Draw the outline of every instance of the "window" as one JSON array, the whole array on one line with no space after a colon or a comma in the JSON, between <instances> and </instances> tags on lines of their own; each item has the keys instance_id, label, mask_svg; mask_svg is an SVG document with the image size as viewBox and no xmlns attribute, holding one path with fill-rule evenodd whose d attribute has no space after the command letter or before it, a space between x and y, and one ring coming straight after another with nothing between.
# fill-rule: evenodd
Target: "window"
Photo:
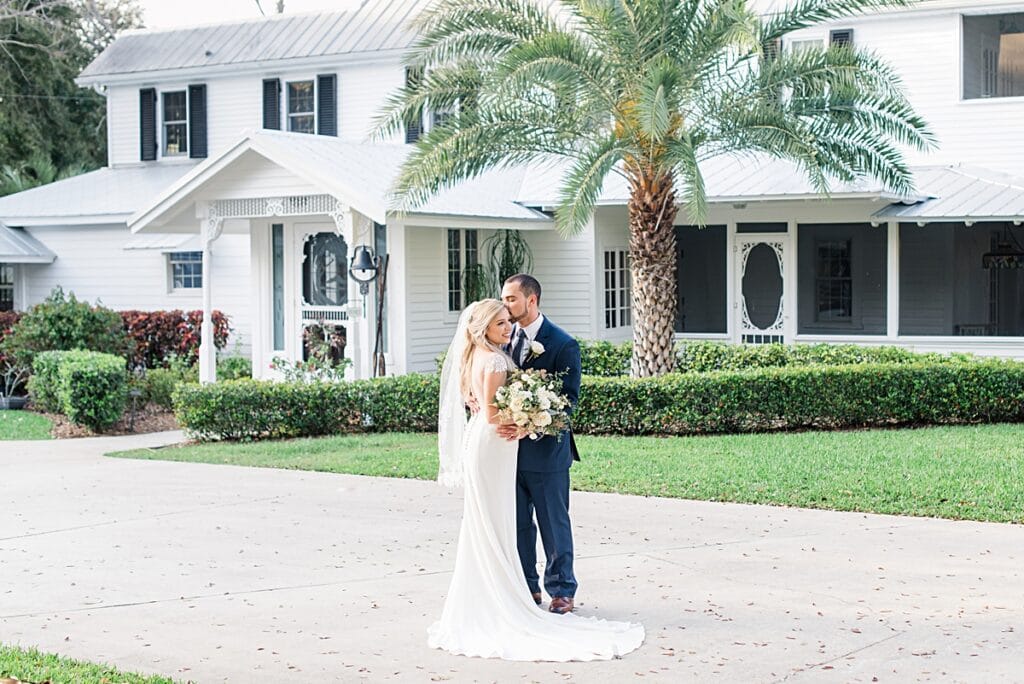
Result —
<instances>
[{"instance_id":1,"label":"window","mask_svg":"<svg viewBox=\"0 0 1024 684\"><path fill-rule=\"evenodd\" d=\"M963 21L963 99L970 99L1024 96L1024 12L977 16L964 16Z\"/></svg>"},{"instance_id":2,"label":"window","mask_svg":"<svg viewBox=\"0 0 1024 684\"><path fill-rule=\"evenodd\" d=\"M169 254L169 259L171 274L171 290L202 289L202 252L173 252Z\"/></svg>"},{"instance_id":3,"label":"window","mask_svg":"<svg viewBox=\"0 0 1024 684\"><path fill-rule=\"evenodd\" d=\"M10 264L4 264L0 263L0 311L11 311L14 307L14 266Z\"/></svg>"},{"instance_id":4,"label":"window","mask_svg":"<svg viewBox=\"0 0 1024 684\"><path fill-rule=\"evenodd\" d=\"M314 80L305 81L289 82L287 88L288 131L311 134L316 132L315 96Z\"/></svg>"},{"instance_id":5,"label":"window","mask_svg":"<svg viewBox=\"0 0 1024 684\"><path fill-rule=\"evenodd\" d=\"M272 224L271 229L271 241L272 263L271 271L272 285L272 339L273 350L280 351L285 349L285 329L284 268L284 229L283 224Z\"/></svg>"},{"instance_id":6,"label":"window","mask_svg":"<svg viewBox=\"0 0 1024 684\"><path fill-rule=\"evenodd\" d=\"M478 264L478 231L474 229L458 230L450 228L447 232L447 274L448 296L448 312L460 312L464 305L464 301L463 274L465 270L475 271Z\"/></svg>"},{"instance_id":7,"label":"window","mask_svg":"<svg viewBox=\"0 0 1024 684\"><path fill-rule=\"evenodd\" d=\"M851 241L821 241L816 244L817 257L816 264L816 297L815 301L816 321L849 321L852 317L852 294L853 284L851 262Z\"/></svg>"},{"instance_id":8,"label":"window","mask_svg":"<svg viewBox=\"0 0 1024 684\"><path fill-rule=\"evenodd\" d=\"M348 268L347 259L348 247L343 238L334 232L323 232L314 235L307 239L304 246L303 277L303 297L306 304L317 306L344 306L348 300Z\"/></svg>"},{"instance_id":9,"label":"window","mask_svg":"<svg viewBox=\"0 0 1024 684\"><path fill-rule=\"evenodd\" d=\"M604 267L605 329L611 329L632 326L631 308L631 280L628 253L626 249L618 249L604 251Z\"/></svg>"},{"instance_id":10,"label":"window","mask_svg":"<svg viewBox=\"0 0 1024 684\"><path fill-rule=\"evenodd\" d=\"M163 156L178 156L187 154L188 148L187 97L185 90L175 92L166 92L162 94L163 144Z\"/></svg>"}]
</instances>

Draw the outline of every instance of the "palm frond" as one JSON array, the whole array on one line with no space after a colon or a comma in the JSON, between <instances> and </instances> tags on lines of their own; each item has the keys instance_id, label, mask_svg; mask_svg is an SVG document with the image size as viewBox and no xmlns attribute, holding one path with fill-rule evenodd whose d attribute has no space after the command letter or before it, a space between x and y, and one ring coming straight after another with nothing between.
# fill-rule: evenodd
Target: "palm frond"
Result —
<instances>
[{"instance_id":1,"label":"palm frond","mask_svg":"<svg viewBox=\"0 0 1024 684\"><path fill-rule=\"evenodd\" d=\"M560 201L555 213L556 229L563 237L578 234L589 220L606 178L616 165L622 158L620 143L615 136L608 136L589 147L577 158L564 179L560 191Z\"/></svg>"},{"instance_id":2,"label":"palm frond","mask_svg":"<svg viewBox=\"0 0 1024 684\"><path fill-rule=\"evenodd\" d=\"M772 41L789 33L820 24L874 11L911 6L919 0L794 0L783 9L768 18L763 24L760 36L762 42Z\"/></svg>"}]
</instances>

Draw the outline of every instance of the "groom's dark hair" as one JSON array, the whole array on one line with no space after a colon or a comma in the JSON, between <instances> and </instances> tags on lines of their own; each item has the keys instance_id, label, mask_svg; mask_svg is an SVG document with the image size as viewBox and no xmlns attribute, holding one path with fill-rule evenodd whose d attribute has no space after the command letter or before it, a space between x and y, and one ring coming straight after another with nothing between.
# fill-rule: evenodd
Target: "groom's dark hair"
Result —
<instances>
[{"instance_id":1,"label":"groom's dark hair","mask_svg":"<svg viewBox=\"0 0 1024 684\"><path fill-rule=\"evenodd\" d=\"M535 295L539 305L541 297L541 285L537 279L527 274L522 273L513 275L506 279L505 284L509 284L516 283L525 296Z\"/></svg>"}]
</instances>

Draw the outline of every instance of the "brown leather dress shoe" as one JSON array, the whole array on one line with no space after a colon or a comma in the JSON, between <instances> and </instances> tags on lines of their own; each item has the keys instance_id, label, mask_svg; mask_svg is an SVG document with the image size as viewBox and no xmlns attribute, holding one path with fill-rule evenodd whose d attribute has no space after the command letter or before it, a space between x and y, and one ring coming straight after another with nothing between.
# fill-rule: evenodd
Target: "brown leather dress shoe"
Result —
<instances>
[{"instance_id":1,"label":"brown leather dress shoe","mask_svg":"<svg viewBox=\"0 0 1024 684\"><path fill-rule=\"evenodd\" d=\"M539 606L542 604L542 596L541 592L533 592L532 597L535 603Z\"/></svg>"},{"instance_id":2,"label":"brown leather dress shoe","mask_svg":"<svg viewBox=\"0 0 1024 684\"><path fill-rule=\"evenodd\" d=\"M549 611L558 614L563 614L571 612L574 610L574 601L573 597L553 597L550 604Z\"/></svg>"}]
</instances>

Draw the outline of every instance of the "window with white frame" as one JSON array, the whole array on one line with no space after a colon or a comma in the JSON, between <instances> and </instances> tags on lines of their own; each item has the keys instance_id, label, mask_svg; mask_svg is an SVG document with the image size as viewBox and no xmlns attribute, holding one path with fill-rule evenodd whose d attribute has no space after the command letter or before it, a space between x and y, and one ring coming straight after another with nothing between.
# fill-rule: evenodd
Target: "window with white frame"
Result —
<instances>
[{"instance_id":1,"label":"window with white frame","mask_svg":"<svg viewBox=\"0 0 1024 684\"><path fill-rule=\"evenodd\" d=\"M293 132L312 134L316 133L316 107L315 88L313 80L288 82L287 87L287 111L288 115L287 130Z\"/></svg>"},{"instance_id":2,"label":"window with white frame","mask_svg":"<svg viewBox=\"0 0 1024 684\"><path fill-rule=\"evenodd\" d=\"M962 63L963 73L963 99L1014 97L1024 96L1024 12L963 17Z\"/></svg>"},{"instance_id":3,"label":"window with white frame","mask_svg":"<svg viewBox=\"0 0 1024 684\"><path fill-rule=\"evenodd\" d=\"M448 298L447 307L449 312L460 312L466 303L463 282L463 271L478 266L478 231L474 229L448 229L447 234L446 248L447 252L447 274Z\"/></svg>"},{"instance_id":4,"label":"window with white frame","mask_svg":"<svg viewBox=\"0 0 1024 684\"><path fill-rule=\"evenodd\" d=\"M631 300L631 280L628 251L623 249L604 250L603 274L604 278L604 299L605 329L611 329L632 326Z\"/></svg>"},{"instance_id":5,"label":"window with white frame","mask_svg":"<svg viewBox=\"0 0 1024 684\"><path fill-rule=\"evenodd\" d=\"M188 114L187 91L162 92L162 105L161 109L163 125L163 156L178 156L188 154Z\"/></svg>"},{"instance_id":6,"label":"window with white frame","mask_svg":"<svg viewBox=\"0 0 1024 684\"><path fill-rule=\"evenodd\" d=\"M169 254L170 281L172 290L202 289L202 251L192 251L190 252L173 252Z\"/></svg>"},{"instance_id":7,"label":"window with white frame","mask_svg":"<svg viewBox=\"0 0 1024 684\"><path fill-rule=\"evenodd\" d=\"M11 311L14 307L14 266L11 264L6 264L0 263L0 311Z\"/></svg>"}]
</instances>

